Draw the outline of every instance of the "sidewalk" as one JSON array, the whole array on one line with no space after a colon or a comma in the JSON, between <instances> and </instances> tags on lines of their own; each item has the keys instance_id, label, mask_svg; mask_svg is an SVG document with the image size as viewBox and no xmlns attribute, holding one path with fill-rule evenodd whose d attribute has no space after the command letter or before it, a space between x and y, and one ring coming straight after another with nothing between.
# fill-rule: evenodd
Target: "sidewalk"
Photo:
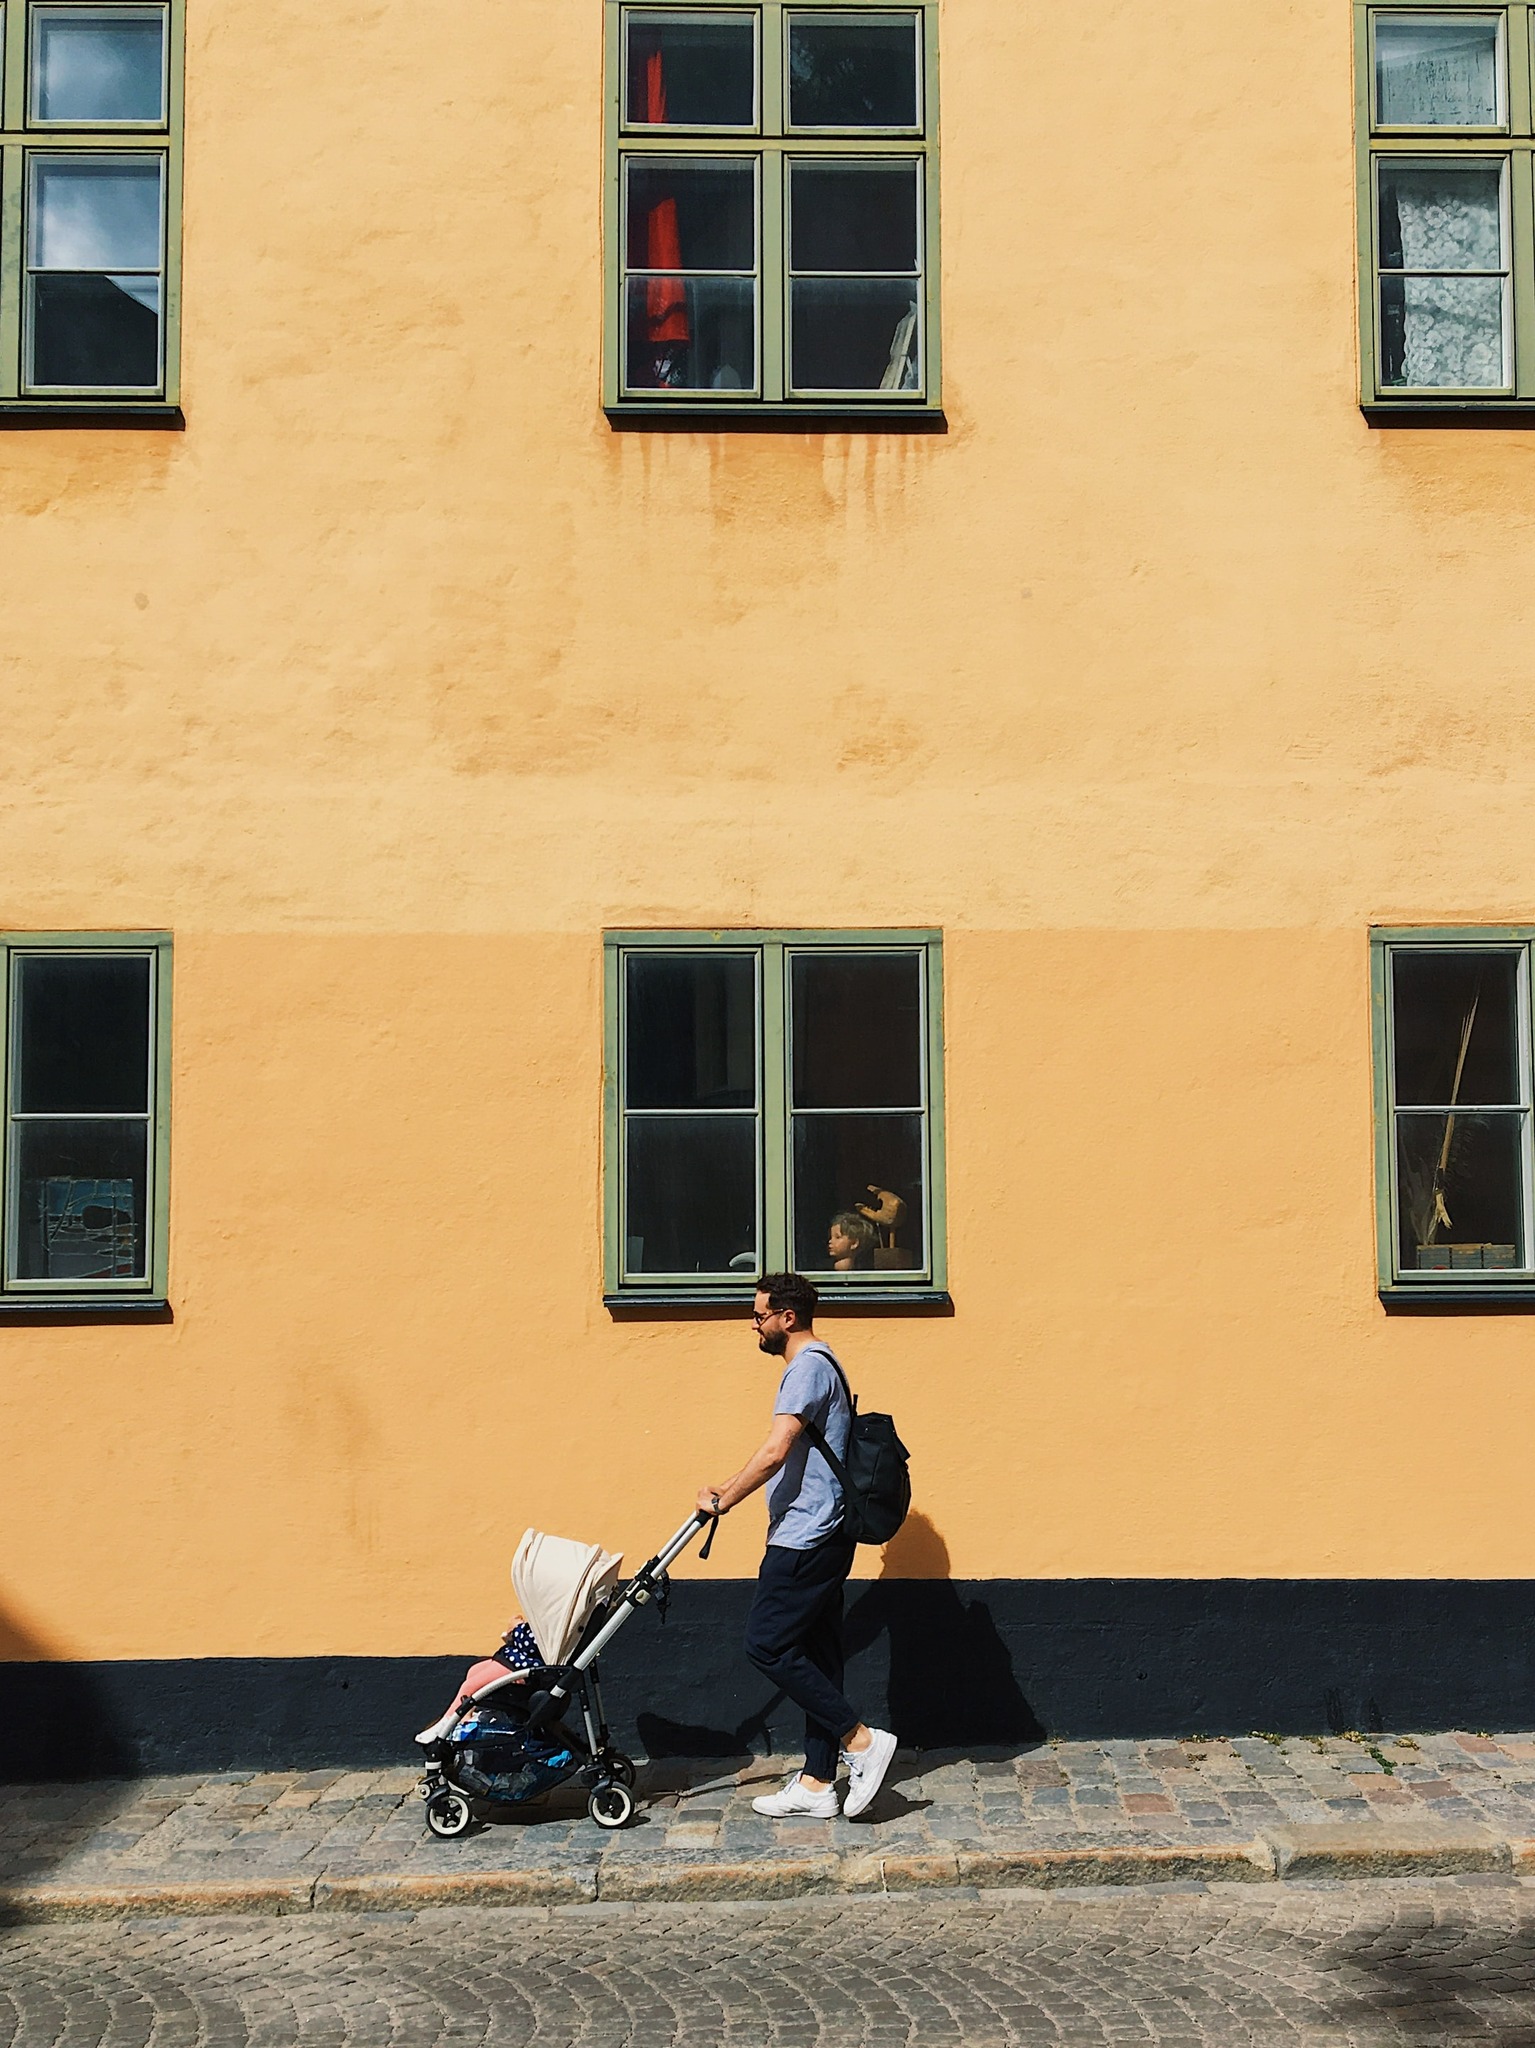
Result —
<instances>
[{"instance_id":1,"label":"sidewalk","mask_svg":"<svg viewBox=\"0 0 1535 2048\"><path fill-rule=\"evenodd\" d=\"M928 1753L900 1757L869 1815L857 1821L771 1823L751 1813L750 1798L780 1780L780 1760L663 1761L641 1767L637 1819L616 1834L597 1829L573 1788L452 1843L426 1836L414 1769L164 1778L106 1784L0 1787L0 1918L13 1922L151 1913L285 1912L459 1904L543 1905L611 1901L786 1897L812 1893L1217 1881L1274 1882L1301 1878L1494 1872L1535 1876L1535 1735L1271 1738L1049 1744L1022 1755Z\"/></svg>"}]
</instances>

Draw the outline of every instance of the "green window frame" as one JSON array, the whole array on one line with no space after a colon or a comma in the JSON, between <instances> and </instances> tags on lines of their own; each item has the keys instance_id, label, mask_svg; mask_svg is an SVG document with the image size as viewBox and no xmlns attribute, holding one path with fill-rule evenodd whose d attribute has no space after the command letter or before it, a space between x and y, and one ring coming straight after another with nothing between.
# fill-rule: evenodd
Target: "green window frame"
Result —
<instances>
[{"instance_id":1,"label":"green window frame","mask_svg":"<svg viewBox=\"0 0 1535 2048\"><path fill-rule=\"evenodd\" d=\"M4 0L0 10L0 414L132 415L173 418L179 407L184 0ZM151 55L159 47L158 81Z\"/></svg>"},{"instance_id":2,"label":"green window frame","mask_svg":"<svg viewBox=\"0 0 1535 2048\"><path fill-rule=\"evenodd\" d=\"M610 418L796 416L940 421L937 0L764 0L740 7L721 0L678 0L647 6L604 0L606 53L605 299L603 401ZM792 38L861 25L894 35L909 26L915 40L915 119L839 127L790 123ZM730 123L655 126L627 116L632 37L661 23L731 29L752 39L753 90ZM811 194L819 171L824 195L859 168L900 182L908 172L915 184L916 267L902 254L839 256L795 243L794 191ZM738 193L738 244L696 268L682 269L683 255L629 247L624 226L632 181L668 169L727 180ZM640 292L663 296L648 309L654 332L669 319L701 342L706 321L732 320L746 364L716 367L721 383L704 385L707 369L689 369L696 385L636 380L627 312ZM795 388L795 363L806 373L815 359L810 330L850 332L861 319L890 326L889 388L821 382ZM792 340L797 305L804 308L804 349Z\"/></svg>"},{"instance_id":3,"label":"green window frame","mask_svg":"<svg viewBox=\"0 0 1535 2048\"><path fill-rule=\"evenodd\" d=\"M163 1310L167 1283L171 1026L171 937L164 932L4 933L5 1031L0 1153L0 1311ZM66 961L85 970L71 984Z\"/></svg>"},{"instance_id":4,"label":"green window frame","mask_svg":"<svg viewBox=\"0 0 1535 2048\"><path fill-rule=\"evenodd\" d=\"M1373 420L1413 414L1529 410L1535 400L1535 103L1532 99L1534 8L1527 0L1480 6L1472 0L1433 0L1433 4L1375 5L1355 0L1355 53L1359 309L1362 405Z\"/></svg>"},{"instance_id":5,"label":"green window frame","mask_svg":"<svg viewBox=\"0 0 1535 2048\"><path fill-rule=\"evenodd\" d=\"M1535 1303L1535 1042L1530 1021L1535 926L1376 927L1371 933L1371 967L1378 1290L1386 1302Z\"/></svg>"},{"instance_id":6,"label":"green window frame","mask_svg":"<svg viewBox=\"0 0 1535 2048\"><path fill-rule=\"evenodd\" d=\"M933 1305L947 1302L941 933L930 930L718 930L614 931L604 934L604 1294L608 1306L748 1303L759 1272L788 1269L799 1244L802 1266L828 1300ZM648 1270L640 1203L666 1204L696 1153L684 1128L688 1118L704 1119L733 1149L736 1199L748 1207L747 1171L755 1185L755 1224L725 1241L712 1270ZM733 990L730 1087L684 1107L677 1093L657 1093L635 1074L666 1036L641 1039L632 1027L632 1006L654 999L669 973L685 977L687 1016L711 1013L717 1047L723 984ZM903 1004L907 1021L889 1036L903 1077L899 1088L872 1082L860 1102L812 1066L814 1045L854 1045L863 1010L848 1007L884 990L889 1017ZM873 1210L898 1179L903 1215L866 1233L853 1270L836 1271L827 1252L814 1262L832 1214L863 1197ZM905 1161L904 1172L851 1171L850 1163L867 1143L866 1158ZM816 1192L818 1205L795 1217L796 1189ZM805 1035L796 1066L796 1019Z\"/></svg>"}]
</instances>

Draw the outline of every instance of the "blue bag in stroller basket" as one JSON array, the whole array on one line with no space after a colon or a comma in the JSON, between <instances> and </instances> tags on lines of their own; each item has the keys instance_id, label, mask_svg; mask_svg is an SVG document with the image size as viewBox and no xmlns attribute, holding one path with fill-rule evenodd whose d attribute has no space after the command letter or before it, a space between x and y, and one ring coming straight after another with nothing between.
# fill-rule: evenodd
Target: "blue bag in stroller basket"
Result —
<instances>
[{"instance_id":1,"label":"blue bag in stroller basket","mask_svg":"<svg viewBox=\"0 0 1535 2048\"><path fill-rule=\"evenodd\" d=\"M470 1710L451 1737L452 1774L460 1786L473 1797L496 1804L518 1804L541 1795L574 1774L582 1765L563 1728L537 1734L528 1727L526 1711L487 1702Z\"/></svg>"}]
</instances>

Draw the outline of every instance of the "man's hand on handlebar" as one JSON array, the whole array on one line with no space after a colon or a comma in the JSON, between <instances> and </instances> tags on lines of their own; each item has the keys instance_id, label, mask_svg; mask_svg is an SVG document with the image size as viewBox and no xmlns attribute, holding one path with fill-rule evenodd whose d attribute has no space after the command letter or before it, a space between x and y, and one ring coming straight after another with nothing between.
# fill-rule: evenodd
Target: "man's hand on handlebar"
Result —
<instances>
[{"instance_id":1,"label":"man's hand on handlebar","mask_svg":"<svg viewBox=\"0 0 1535 2048\"><path fill-rule=\"evenodd\" d=\"M729 1511L721 1505L719 1488L706 1485L699 1489L697 1497L697 1512L713 1518Z\"/></svg>"}]
</instances>

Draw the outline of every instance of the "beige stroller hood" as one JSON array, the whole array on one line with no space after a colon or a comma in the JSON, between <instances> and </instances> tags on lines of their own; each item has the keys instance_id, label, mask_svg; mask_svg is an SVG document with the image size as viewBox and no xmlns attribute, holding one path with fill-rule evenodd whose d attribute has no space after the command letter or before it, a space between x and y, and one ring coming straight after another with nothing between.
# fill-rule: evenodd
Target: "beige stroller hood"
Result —
<instances>
[{"instance_id":1,"label":"beige stroller hood","mask_svg":"<svg viewBox=\"0 0 1535 2048\"><path fill-rule=\"evenodd\" d=\"M559 1664L570 1655L589 1618L618 1581L623 1556L608 1553L600 1547L528 1529L519 1544L510 1570L514 1589L546 1663Z\"/></svg>"}]
</instances>

